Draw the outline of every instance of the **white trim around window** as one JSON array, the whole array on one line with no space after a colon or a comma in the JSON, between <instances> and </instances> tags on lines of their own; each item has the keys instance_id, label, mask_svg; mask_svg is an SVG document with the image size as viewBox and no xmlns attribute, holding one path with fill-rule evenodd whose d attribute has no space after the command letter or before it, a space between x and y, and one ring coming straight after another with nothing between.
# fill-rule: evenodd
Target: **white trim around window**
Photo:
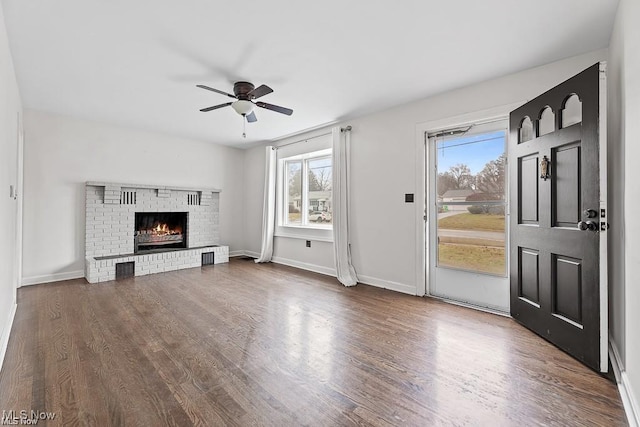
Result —
<instances>
[{"instance_id":1,"label":"white trim around window","mask_svg":"<svg viewBox=\"0 0 640 427\"><path fill-rule=\"evenodd\" d=\"M333 238L332 225L320 222L316 223L309 220L309 195L308 188L309 162L316 160L331 160L331 149L323 149L278 159L277 189L276 193L277 221L275 236L308 240L332 242ZM294 201L289 200L289 195L287 189L287 173L290 168L293 170L298 167L300 171L300 196ZM288 223L289 208L290 204L295 209L299 210L301 215L299 224L293 223ZM325 203L332 204L331 196Z\"/></svg>"}]
</instances>

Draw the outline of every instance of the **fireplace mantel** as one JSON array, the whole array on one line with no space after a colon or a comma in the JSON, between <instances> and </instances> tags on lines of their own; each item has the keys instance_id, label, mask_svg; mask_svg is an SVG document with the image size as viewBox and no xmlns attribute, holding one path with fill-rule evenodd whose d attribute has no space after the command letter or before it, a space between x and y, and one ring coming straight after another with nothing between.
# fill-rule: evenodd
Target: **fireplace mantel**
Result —
<instances>
[{"instance_id":1,"label":"fireplace mantel","mask_svg":"<svg viewBox=\"0 0 640 427\"><path fill-rule=\"evenodd\" d=\"M214 188L190 187L185 187L163 186L143 184L135 184L119 183L109 182L91 181L87 181L86 184L88 186L101 187L114 187L127 188L144 189L167 190L183 191L192 192L203 192L220 193L222 190Z\"/></svg>"}]
</instances>

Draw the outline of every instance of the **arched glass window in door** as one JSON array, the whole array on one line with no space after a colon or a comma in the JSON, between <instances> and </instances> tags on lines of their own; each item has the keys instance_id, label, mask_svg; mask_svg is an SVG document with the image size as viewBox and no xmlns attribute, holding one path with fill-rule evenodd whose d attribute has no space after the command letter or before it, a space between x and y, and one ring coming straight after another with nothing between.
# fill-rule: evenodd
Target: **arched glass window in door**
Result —
<instances>
[{"instance_id":1,"label":"arched glass window in door","mask_svg":"<svg viewBox=\"0 0 640 427\"><path fill-rule=\"evenodd\" d=\"M577 94L572 94L565 100L562 112L562 128L568 127L574 124L582 122L582 103L579 98Z\"/></svg>"},{"instance_id":2,"label":"arched glass window in door","mask_svg":"<svg viewBox=\"0 0 640 427\"><path fill-rule=\"evenodd\" d=\"M546 135L555 131L555 115L549 105L542 110L538 122L538 136Z\"/></svg>"},{"instance_id":3,"label":"arched glass window in door","mask_svg":"<svg viewBox=\"0 0 640 427\"><path fill-rule=\"evenodd\" d=\"M530 118L527 115L521 122L519 133L519 144L533 139L533 124Z\"/></svg>"}]
</instances>

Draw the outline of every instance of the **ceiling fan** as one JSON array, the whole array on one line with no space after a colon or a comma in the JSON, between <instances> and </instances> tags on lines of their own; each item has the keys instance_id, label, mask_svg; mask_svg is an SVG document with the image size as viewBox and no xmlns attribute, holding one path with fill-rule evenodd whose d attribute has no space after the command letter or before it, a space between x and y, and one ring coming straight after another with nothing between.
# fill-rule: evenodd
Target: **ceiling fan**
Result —
<instances>
[{"instance_id":1,"label":"ceiling fan","mask_svg":"<svg viewBox=\"0 0 640 427\"><path fill-rule=\"evenodd\" d=\"M239 114L246 118L247 122L256 122L257 118L253 110L255 106L270 110L290 116L293 112L291 109L255 100L274 91L271 88L263 84L256 88L252 83L239 81L234 84L233 90L234 94L229 93L203 85L197 85L197 87L215 92L236 99L235 101L204 108L199 111L206 112L229 106L230 106Z\"/></svg>"}]
</instances>

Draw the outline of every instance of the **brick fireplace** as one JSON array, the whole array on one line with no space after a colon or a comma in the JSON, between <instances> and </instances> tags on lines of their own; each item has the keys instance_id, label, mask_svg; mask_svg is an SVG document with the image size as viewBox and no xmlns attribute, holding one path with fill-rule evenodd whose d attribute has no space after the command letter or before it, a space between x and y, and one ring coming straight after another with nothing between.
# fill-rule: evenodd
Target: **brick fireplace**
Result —
<instances>
[{"instance_id":1,"label":"brick fireplace","mask_svg":"<svg viewBox=\"0 0 640 427\"><path fill-rule=\"evenodd\" d=\"M219 189L178 188L101 182L86 182L85 276L90 283L94 283L116 279L118 274L141 275L228 262L228 246L219 246Z\"/></svg>"}]
</instances>

